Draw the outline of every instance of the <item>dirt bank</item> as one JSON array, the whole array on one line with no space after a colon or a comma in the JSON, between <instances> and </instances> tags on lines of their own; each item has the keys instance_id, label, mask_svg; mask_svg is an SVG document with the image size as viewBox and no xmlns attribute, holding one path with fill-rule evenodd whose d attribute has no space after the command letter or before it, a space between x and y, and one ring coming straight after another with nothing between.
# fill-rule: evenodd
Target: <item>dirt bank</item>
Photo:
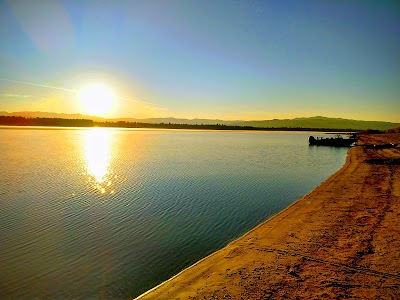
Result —
<instances>
[{"instance_id":1,"label":"dirt bank","mask_svg":"<svg viewBox=\"0 0 400 300\"><path fill-rule=\"evenodd\" d=\"M139 298L144 299L344 299L350 298L369 299L400 299L400 148L372 149L361 146L350 148L345 166L308 195L234 242L189 268ZM361 137L360 144L400 143L400 134L387 134L383 135L366 135Z\"/></svg>"}]
</instances>

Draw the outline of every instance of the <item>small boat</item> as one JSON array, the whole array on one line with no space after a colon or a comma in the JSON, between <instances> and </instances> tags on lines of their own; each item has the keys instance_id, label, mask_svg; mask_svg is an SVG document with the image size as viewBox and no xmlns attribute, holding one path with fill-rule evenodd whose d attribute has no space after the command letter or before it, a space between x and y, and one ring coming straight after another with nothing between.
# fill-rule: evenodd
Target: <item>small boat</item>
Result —
<instances>
[{"instance_id":1,"label":"small boat","mask_svg":"<svg viewBox=\"0 0 400 300\"><path fill-rule=\"evenodd\" d=\"M337 135L335 137L331 138L315 138L312 136L309 137L309 145L323 146L342 147L349 147L357 141L357 137L345 138L341 137L343 136Z\"/></svg>"}]
</instances>

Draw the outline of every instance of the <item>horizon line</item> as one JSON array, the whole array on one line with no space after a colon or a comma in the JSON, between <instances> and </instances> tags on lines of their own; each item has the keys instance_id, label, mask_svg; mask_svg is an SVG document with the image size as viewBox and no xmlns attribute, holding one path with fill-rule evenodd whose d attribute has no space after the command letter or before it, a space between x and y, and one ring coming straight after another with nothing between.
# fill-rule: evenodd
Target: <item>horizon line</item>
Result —
<instances>
[{"instance_id":1,"label":"horizon line","mask_svg":"<svg viewBox=\"0 0 400 300\"><path fill-rule=\"evenodd\" d=\"M10 112L3 110L5 111L0 111L0 113L14 114L17 113L43 113L47 114L68 115L79 115L84 117L105 119L105 120L128 119L142 120L149 119L182 119L191 121L196 120L210 120L214 121L239 122L267 121L284 120L307 119L317 118L334 119L346 120L368 122L384 122L396 124L400 124L400 121L375 120L355 119L346 118L340 117L329 117L318 115L307 117L280 118L264 119L236 119L202 118L195 118L175 117L171 116L165 117L141 117L143 118L135 117L106 117L91 115L86 115L78 112L74 113L49 112L45 111L16 111Z\"/></svg>"}]
</instances>

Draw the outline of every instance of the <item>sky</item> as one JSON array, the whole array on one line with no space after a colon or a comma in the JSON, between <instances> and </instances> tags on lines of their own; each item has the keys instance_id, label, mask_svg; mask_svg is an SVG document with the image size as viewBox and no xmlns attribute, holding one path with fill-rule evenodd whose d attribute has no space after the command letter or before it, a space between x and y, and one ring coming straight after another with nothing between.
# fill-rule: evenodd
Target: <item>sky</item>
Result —
<instances>
[{"instance_id":1,"label":"sky","mask_svg":"<svg viewBox=\"0 0 400 300\"><path fill-rule=\"evenodd\" d=\"M167 117L251 120L320 116L400 122L400 2L359 0L311 1L167 0L122 1L58 0L0 0L0 111L40 111L90 114L90 109L84 109L78 91L94 84L101 84L111 89L116 98L111 109L101 115L107 117Z\"/></svg>"}]
</instances>

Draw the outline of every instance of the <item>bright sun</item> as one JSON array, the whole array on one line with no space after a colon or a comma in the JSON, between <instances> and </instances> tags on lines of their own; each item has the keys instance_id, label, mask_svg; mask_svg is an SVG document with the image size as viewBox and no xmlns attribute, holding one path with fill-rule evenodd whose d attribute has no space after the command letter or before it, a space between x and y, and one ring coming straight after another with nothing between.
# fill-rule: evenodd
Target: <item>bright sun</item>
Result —
<instances>
[{"instance_id":1,"label":"bright sun","mask_svg":"<svg viewBox=\"0 0 400 300\"><path fill-rule=\"evenodd\" d=\"M95 115L101 115L106 113L110 111L115 103L116 98L112 90L108 87L104 85L100 84L94 84L96 85L91 85L82 89L78 91L78 96L82 107L85 113Z\"/></svg>"}]
</instances>

